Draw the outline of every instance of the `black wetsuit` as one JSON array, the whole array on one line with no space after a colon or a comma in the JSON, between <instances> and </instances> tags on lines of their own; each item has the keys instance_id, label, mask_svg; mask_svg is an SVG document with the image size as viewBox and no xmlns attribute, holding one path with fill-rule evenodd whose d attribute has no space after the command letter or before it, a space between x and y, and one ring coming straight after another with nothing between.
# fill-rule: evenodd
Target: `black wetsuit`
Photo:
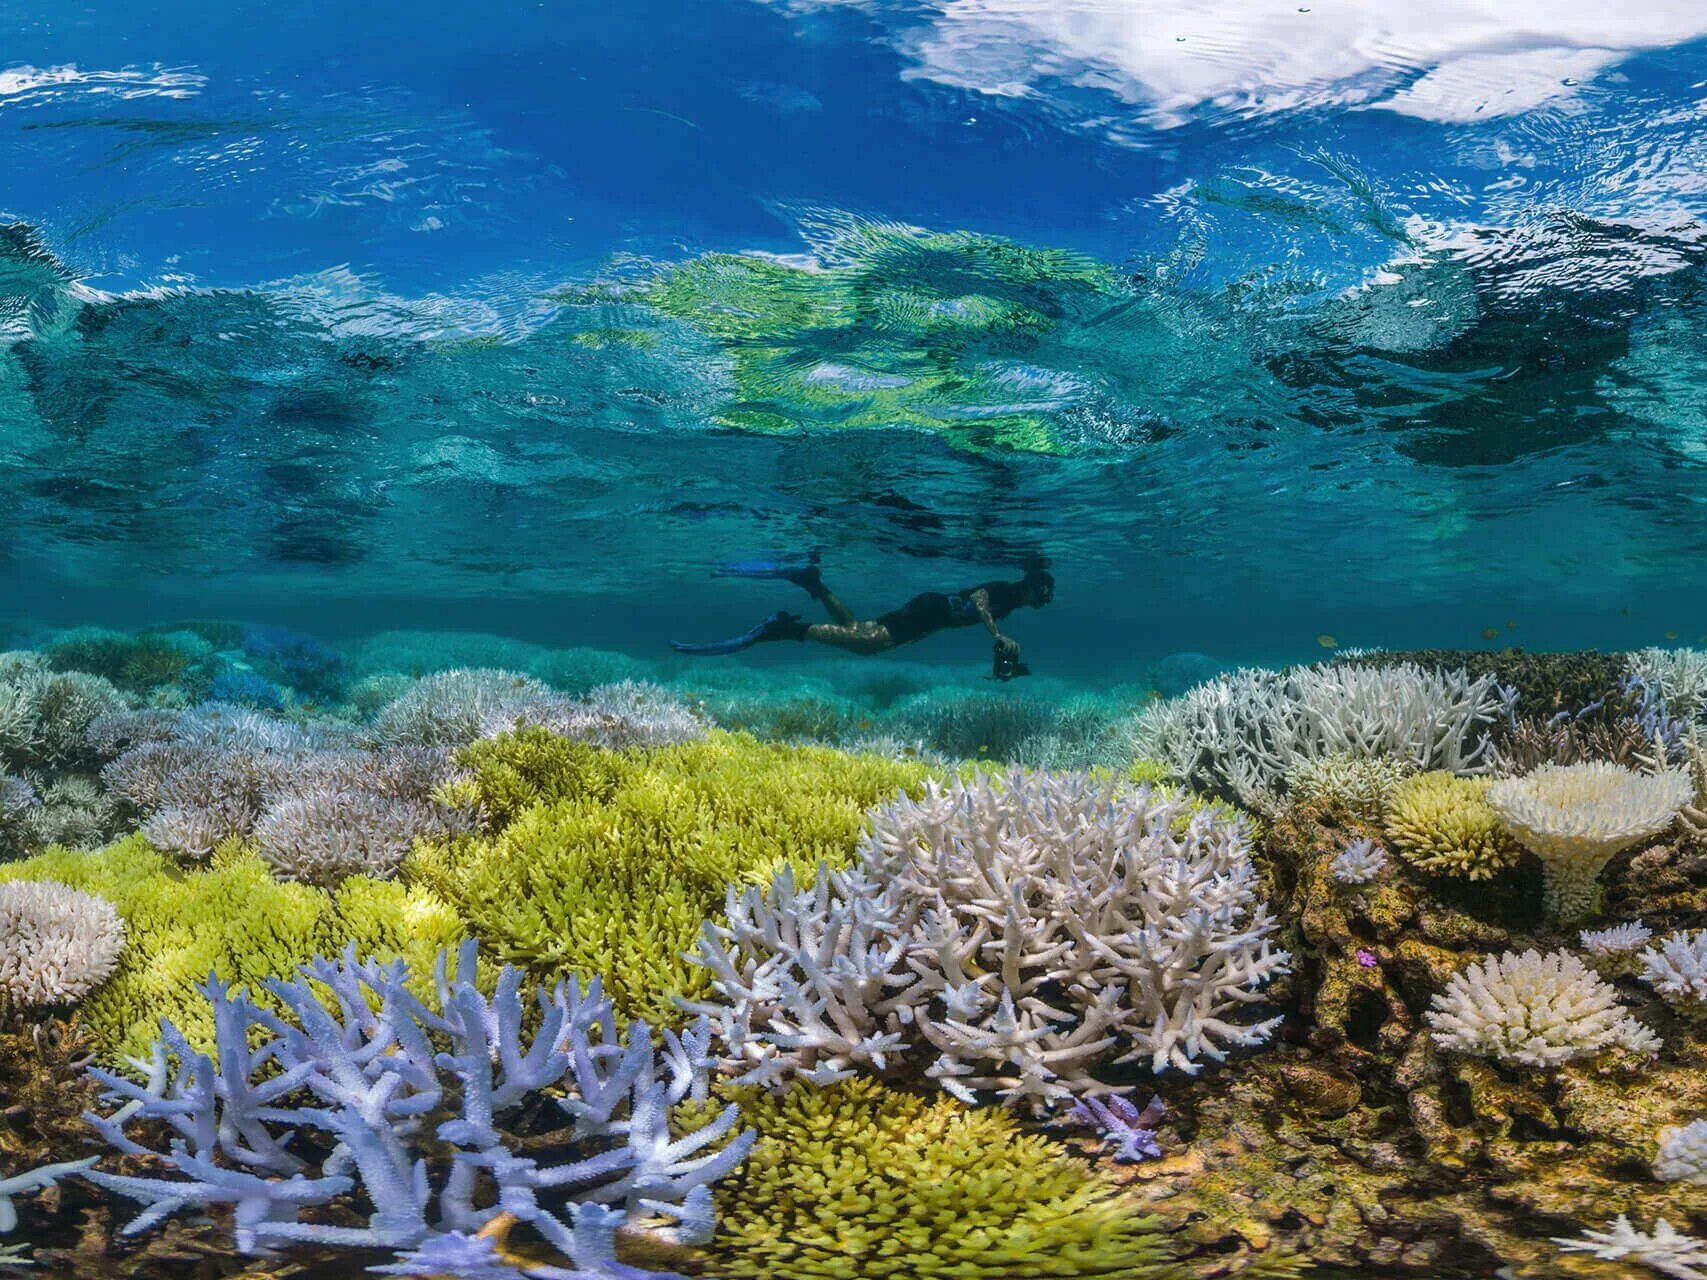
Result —
<instances>
[{"instance_id":1,"label":"black wetsuit","mask_svg":"<svg viewBox=\"0 0 1707 1280\"><path fill-rule=\"evenodd\" d=\"M987 593L989 610L993 618L1003 618L1026 601L1026 589L1023 583L993 581L953 594L930 592L919 594L894 610L879 616L875 621L886 628L893 643L899 647L941 630L981 624L982 620L970 597L979 589Z\"/></svg>"}]
</instances>

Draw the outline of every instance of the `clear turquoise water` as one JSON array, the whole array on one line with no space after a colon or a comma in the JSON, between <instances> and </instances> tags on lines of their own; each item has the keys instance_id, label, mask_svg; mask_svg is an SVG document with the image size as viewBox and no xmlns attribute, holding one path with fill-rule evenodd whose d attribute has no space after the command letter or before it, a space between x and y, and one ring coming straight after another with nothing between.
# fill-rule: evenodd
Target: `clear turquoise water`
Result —
<instances>
[{"instance_id":1,"label":"clear turquoise water","mask_svg":"<svg viewBox=\"0 0 1707 1280\"><path fill-rule=\"evenodd\" d=\"M831 579L862 613L1046 559L1058 579L1057 604L1014 625L1034 669L1078 680L1182 650L1270 662L1313 655L1324 633L1343 645L1632 646L1707 632L1702 599L1704 72L1707 22L1697 5L1456 4L1431 13L1315 5L704 0L595 5L18 4L0 6L0 442L6 465L0 550L15 627L219 616L283 623L338 639L388 628L455 628L654 657L671 637L728 635L791 598L772 587L710 582L713 562L780 549L818 549ZM981 670L984 647L964 633L925 641L909 657ZM784 682L800 652L746 658Z\"/></svg>"}]
</instances>

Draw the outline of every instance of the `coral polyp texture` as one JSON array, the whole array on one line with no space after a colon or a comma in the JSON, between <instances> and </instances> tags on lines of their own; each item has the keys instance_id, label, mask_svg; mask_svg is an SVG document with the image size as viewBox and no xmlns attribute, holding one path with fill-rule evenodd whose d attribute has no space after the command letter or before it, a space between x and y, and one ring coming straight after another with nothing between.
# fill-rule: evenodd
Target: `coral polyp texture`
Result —
<instances>
[{"instance_id":1,"label":"coral polyp texture","mask_svg":"<svg viewBox=\"0 0 1707 1280\"><path fill-rule=\"evenodd\" d=\"M729 890L726 925L708 924L695 959L709 971L717 999L691 1007L710 1016L743 1078L766 1082L791 1071L825 1083L860 1069L883 1071L906 1058L963 1100L988 1095L1035 1112L1108 1087L1092 1071L1120 1061L1196 1074L1204 1062L1268 1040L1279 1016L1253 1016L1266 982L1287 972L1289 955L1270 944L1275 922L1260 898L1246 826L1154 789L1087 775L1016 771L949 781L875 809L854 866L842 873L824 869L802 886L789 871L763 889Z\"/></svg>"},{"instance_id":2,"label":"coral polyp texture","mask_svg":"<svg viewBox=\"0 0 1707 1280\"><path fill-rule=\"evenodd\" d=\"M944 1096L930 1101L862 1078L818 1088L800 1082L777 1096L740 1089L744 1118L761 1136L745 1163L715 1190L722 1230L710 1249L710 1274L735 1280L922 1280L926 1277L993 1280L1022 1276L1050 1279L1165 1276L1168 1250L1139 1205L1121 1193L1117 1183L1036 1134L1027 1134L1011 1115L995 1109L973 1109Z\"/></svg>"},{"instance_id":3,"label":"coral polyp texture","mask_svg":"<svg viewBox=\"0 0 1707 1280\"><path fill-rule=\"evenodd\" d=\"M1643 951L1638 958L1640 965L1639 978L1662 996L1668 1003L1693 1014L1707 1016L1707 928L1691 932L1679 931L1665 937Z\"/></svg>"},{"instance_id":4,"label":"coral polyp texture","mask_svg":"<svg viewBox=\"0 0 1707 1280\"><path fill-rule=\"evenodd\" d=\"M107 978L114 970L125 943L125 924L111 903L100 897L51 880L0 883L0 1012L79 1001Z\"/></svg>"},{"instance_id":5,"label":"coral polyp texture","mask_svg":"<svg viewBox=\"0 0 1707 1280\"><path fill-rule=\"evenodd\" d=\"M1497 780L1490 785L1485 797L1507 830L1522 844L1541 858L1544 869L1544 906L1550 917L1567 923L1591 914L1599 904L1598 876L1613 855L1662 833L1695 794L1690 776L1674 769L1646 775L1605 761L1571 765L1544 765L1524 777Z\"/></svg>"},{"instance_id":6,"label":"coral polyp texture","mask_svg":"<svg viewBox=\"0 0 1707 1280\"><path fill-rule=\"evenodd\" d=\"M1707 1119L1696 1119L1685 1125L1666 1129L1661 1133L1657 1153L1652 1164L1653 1176L1662 1181L1681 1181L1707 1186Z\"/></svg>"},{"instance_id":7,"label":"coral polyp texture","mask_svg":"<svg viewBox=\"0 0 1707 1280\"><path fill-rule=\"evenodd\" d=\"M1485 802L1489 781L1484 778L1463 778L1439 769L1400 782L1391 794L1385 828L1389 840L1407 862L1425 872L1474 880L1486 880L1521 861L1522 849L1501 825L1497 813Z\"/></svg>"},{"instance_id":8,"label":"coral polyp texture","mask_svg":"<svg viewBox=\"0 0 1707 1280\"><path fill-rule=\"evenodd\" d=\"M248 1254L299 1242L418 1251L435 1239L479 1233L503 1215L532 1229L584 1275L615 1273L614 1232L643 1225L680 1244L704 1244L715 1232L711 1185L741 1163L755 1135L736 1132L740 1108L730 1103L690 1129L673 1120L677 1104L707 1098L709 1035L703 1027L664 1035L661 1049L641 1023L621 1034L597 983L526 991L519 970L502 968L487 996L475 984L476 956L472 941L450 962L438 957L431 1005L412 993L407 964L361 961L351 947L336 961L315 958L293 980L267 983L283 1018L213 978L204 987L216 1029L214 1055L199 1052L166 1020L147 1060L144 1080L98 1070L110 1111L91 1117L95 1128L115 1151L143 1160L145 1173L84 1172L98 1186L144 1206L122 1233L136 1236L186 1209L229 1209L236 1246ZM505 1123L542 1105L557 1110L556 1128L515 1133Z\"/></svg>"},{"instance_id":9,"label":"coral polyp texture","mask_svg":"<svg viewBox=\"0 0 1707 1280\"><path fill-rule=\"evenodd\" d=\"M1587 969L1577 957L1567 952L1542 953L1533 950L1490 957L1453 977L1426 1017L1439 1047L1519 1065L1549 1068L1617 1046L1638 1054L1652 1054L1659 1046L1658 1037L1619 1005L1617 990Z\"/></svg>"}]
</instances>

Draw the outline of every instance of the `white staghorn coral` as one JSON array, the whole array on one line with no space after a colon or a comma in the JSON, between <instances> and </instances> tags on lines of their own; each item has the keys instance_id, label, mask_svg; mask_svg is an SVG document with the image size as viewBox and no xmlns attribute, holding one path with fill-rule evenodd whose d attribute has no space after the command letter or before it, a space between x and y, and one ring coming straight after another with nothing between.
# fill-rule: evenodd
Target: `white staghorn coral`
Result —
<instances>
[{"instance_id":1,"label":"white staghorn coral","mask_svg":"<svg viewBox=\"0 0 1707 1280\"><path fill-rule=\"evenodd\" d=\"M1609 959L1633 953L1651 938L1651 930L1639 920L1621 924L1597 931L1584 930L1579 932L1579 940L1584 949L1597 959Z\"/></svg>"},{"instance_id":2,"label":"white staghorn coral","mask_svg":"<svg viewBox=\"0 0 1707 1280\"><path fill-rule=\"evenodd\" d=\"M1228 791L1246 805L1261 805L1287 775L1305 762L1328 757L1357 760L1392 759L1413 770L1444 769L1463 774L1486 769L1487 729L1510 709L1512 697L1491 675L1472 679L1465 671L1436 672L1405 662L1391 666L1320 665L1287 670L1243 669L1193 688L1181 696L1140 712L1131 731L1132 754L1163 761L1189 782Z\"/></svg>"},{"instance_id":3,"label":"white staghorn coral","mask_svg":"<svg viewBox=\"0 0 1707 1280\"><path fill-rule=\"evenodd\" d=\"M1445 991L1437 994L1427 1018L1438 1046L1503 1062L1547 1068L1615 1046L1647 1054L1658 1048L1657 1037L1618 1005L1616 991L1568 952L1541 953L1534 950L1488 957L1452 978Z\"/></svg>"},{"instance_id":4,"label":"white staghorn coral","mask_svg":"<svg viewBox=\"0 0 1707 1280\"><path fill-rule=\"evenodd\" d=\"M1412 762L1385 757L1362 759L1337 754L1301 761L1287 772L1285 782L1288 794L1294 801L1315 802L1329 801L1342 805L1352 815L1365 821L1377 823L1384 822L1393 788L1417 771Z\"/></svg>"},{"instance_id":5,"label":"white staghorn coral","mask_svg":"<svg viewBox=\"0 0 1707 1280\"><path fill-rule=\"evenodd\" d=\"M1646 685L1657 690L1670 716L1686 720L1700 720L1707 711L1707 651L1690 648L1650 648L1625 654L1625 675L1637 677Z\"/></svg>"},{"instance_id":6,"label":"white staghorn coral","mask_svg":"<svg viewBox=\"0 0 1707 1280\"><path fill-rule=\"evenodd\" d=\"M1203 1058L1222 1060L1230 1047L1263 1043L1278 1019L1246 1024L1235 1019L1269 979L1286 972L1289 956L1269 946L1274 921L1260 900L1244 824L1144 787L1087 776L1016 772L953 782L875 809L855 866L798 888L787 872L768 888L729 893L727 926L707 925L695 959L709 970L719 999L690 1007L709 1016L750 1080L773 1083L796 1071L827 1083L867 1064L882 1069L889 1057L937 1051L926 1073L959 1097L992 1090L1006 1103L1041 1110L1078 1093L1104 1090L1089 1070L1110 1058L1196 1073Z\"/></svg>"},{"instance_id":7,"label":"white staghorn coral","mask_svg":"<svg viewBox=\"0 0 1707 1280\"><path fill-rule=\"evenodd\" d=\"M1342 884L1357 885L1369 883L1377 879L1387 865L1387 855L1370 839L1364 838L1353 841L1334 858L1331 869L1334 879Z\"/></svg>"},{"instance_id":8,"label":"white staghorn coral","mask_svg":"<svg viewBox=\"0 0 1707 1280\"><path fill-rule=\"evenodd\" d=\"M25 1009L81 999L111 973L124 946L126 926L107 900L55 881L14 881L0 883L0 1008Z\"/></svg>"},{"instance_id":9,"label":"white staghorn coral","mask_svg":"<svg viewBox=\"0 0 1707 1280\"><path fill-rule=\"evenodd\" d=\"M1669 1004L1707 1014L1707 929L1692 932L1676 931L1644 950L1639 957L1641 965L1640 979L1660 994Z\"/></svg>"},{"instance_id":10,"label":"white staghorn coral","mask_svg":"<svg viewBox=\"0 0 1707 1280\"><path fill-rule=\"evenodd\" d=\"M1651 1235L1637 1230L1625 1215L1620 1215L1603 1231L1587 1231L1579 1238L1552 1238L1564 1251L1588 1253L1600 1260L1613 1261L1631 1260L1676 1280L1707 1280L1707 1273L1698 1268L1707 1267L1707 1243L1676 1230L1664 1219L1658 1219Z\"/></svg>"},{"instance_id":11,"label":"white staghorn coral","mask_svg":"<svg viewBox=\"0 0 1707 1280\"><path fill-rule=\"evenodd\" d=\"M1645 775L1619 765L1598 761L1568 765L1547 764L1522 777L1502 779L1490 784L1485 798L1510 834L1544 861L1544 906L1550 918L1572 922L1594 912L1598 899L1598 876L1613 855L1663 831L1695 793L1689 775L1675 769Z\"/></svg>"},{"instance_id":12,"label":"white staghorn coral","mask_svg":"<svg viewBox=\"0 0 1707 1280\"><path fill-rule=\"evenodd\" d=\"M1652 1165L1652 1171L1656 1179L1663 1181L1680 1181L1707 1186L1707 1119L1697 1119L1686 1125L1667 1128L1661 1132L1658 1151Z\"/></svg>"}]
</instances>

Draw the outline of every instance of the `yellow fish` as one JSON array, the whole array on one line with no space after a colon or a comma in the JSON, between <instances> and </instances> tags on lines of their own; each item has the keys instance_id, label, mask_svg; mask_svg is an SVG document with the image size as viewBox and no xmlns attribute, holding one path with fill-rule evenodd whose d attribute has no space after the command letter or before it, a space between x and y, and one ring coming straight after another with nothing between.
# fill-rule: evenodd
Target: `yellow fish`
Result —
<instances>
[{"instance_id":1,"label":"yellow fish","mask_svg":"<svg viewBox=\"0 0 1707 1280\"><path fill-rule=\"evenodd\" d=\"M1664 632L1664 638L1669 641L1674 641L1678 639L1679 634L1676 630Z\"/></svg>"},{"instance_id":2,"label":"yellow fish","mask_svg":"<svg viewBox=\"0 0 1707 1280\"><path fill-rule=\"evenodd\" d=\"M1508 619L1506 622L1507 629L1516 629L1517 625L1517 621L1514 619Z\"/></svg>"},{"instance_id":3,"label":"yellow fish","mask_svg":"<svg viewBox=\"0 0 1707 1280\"><path fill-rule=\"evenodd\" d=\"M1324 648L1331 649L1337 647L1337 640L1331 635L1323 633L1315 638L1318 645Z\"/></svg>"},{"instance_id":4,"label":"yellow fish","mask_svg":"<svg viewBox=\"0 0 1707 1280\"><path fill-rule=\"evenodd\" d=\"M1481 634L1484 639L1491 640L1497 638L1500 633L1498 629L1490 626L1483 629Z\"/></svg>"}]
</instances>

